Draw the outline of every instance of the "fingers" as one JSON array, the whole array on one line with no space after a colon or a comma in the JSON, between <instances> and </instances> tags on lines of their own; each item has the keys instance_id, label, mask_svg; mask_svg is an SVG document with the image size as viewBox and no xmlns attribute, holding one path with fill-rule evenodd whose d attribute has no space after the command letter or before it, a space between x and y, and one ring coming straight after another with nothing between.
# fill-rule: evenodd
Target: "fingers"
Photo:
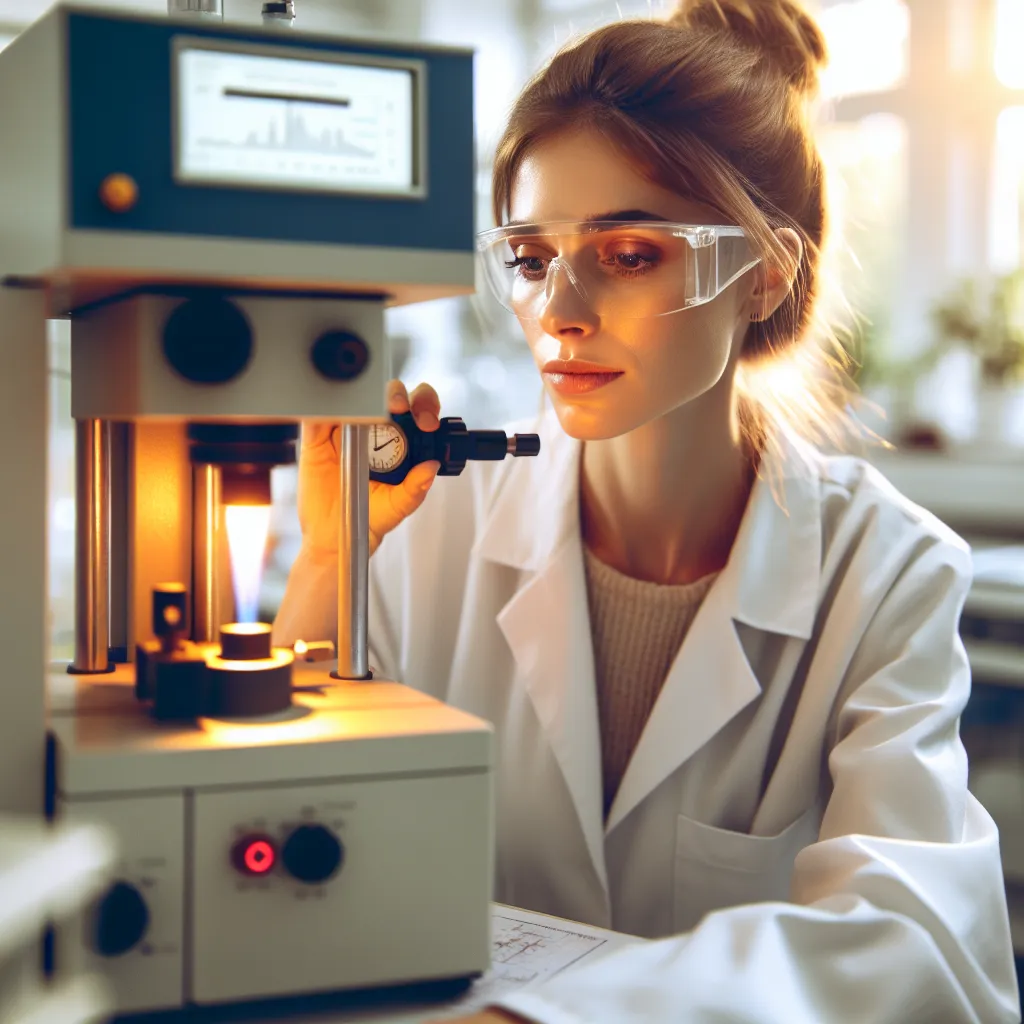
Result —
<instances>
[{"instance_id":1,"label":"fingers","mask_svg":"<svg viewBox=\"0 0 1024 1024\"><path fill-rule=\"evenodd\" d=\"M326 465L337 465L340 449L340 426L335 423L325 423L305 422L301 429L300 464L306 471Z\"/></svg>"},{"instance_id":2,"label":"fingers","mask_svg":"<svg viewBox=\"0 0 1024 1024\"><path fill-rule=\"evenodd\" d=\"M440 400L435 390L428 384L422 383L415 388L409 398L411 410L417 424L421 430L430 431L438 429L439 424Z\"/></svg>"},{"instance_id":3,"label":"fingers","mask_svg":"<svg viewBox=\"0 0 1024 1024\"><path fill-rule=\"evenodd\" d=\"M413 466L400 486L415 495L425 494L432 484L440 468L440 463L436 461L428 461Z\"/></svg>"},{"instance_id":4,"label":"fingers","mask_svg":"<svg viewBox=\"0 0 1024 1024\"><path fill-rule=\"evenodd\" d=\"M301 446L306 449L312 449L337 439L331 436L339 429L337 424L332 422L322 422L306 421L301 424Z\"/></svg>"},{"instance_id":5,"label":"fingers","mask_svg":"<svg viewBox=\"0 0 1024 1024\"><path fill-rule=\"evenodd\" d=\"M391 510L396 517L395 525L414 513L423 503L440 467L440 462L430 461L414 466L401 484L390 489L389 494Z\"/></svg>"},{"instance_id":6,"label":"fingers","mask_svg":"<svg viewBox=\"0 0 1024 1024\"><path fill-rule=\"evenodd\" d=\"M419 384L410 395L401 381L391 380L388 386L387 392L389 412L397 414L411 411L418 427L422 430L430 432L437 429L439 425L440 400L435 390L428 384Z\"/></svg>"},{"instance_id":7,"label":"fingers","mask_svg":"<svg viewBox=\"0 0 1024 1024\"><path fill-rule=\"evenodd\" d=\"M400 484L392 486L383 485L371 487L370 504L370 517L371 541L382 539L422 505L440 467L438 461L430 461L416 465Z\"/></svg>"},{"instance_id":8,"label":"fingers","mask_svg":"<svg viewBox=\"0 0 1024 1024\"><path fill-rule=\"evenodd\" d=\"M389 412L396 414L400 414L409 411L409 398L404 384L400 380L394 379L387 384L387 397Z\"/></svg>"}]
</instances>

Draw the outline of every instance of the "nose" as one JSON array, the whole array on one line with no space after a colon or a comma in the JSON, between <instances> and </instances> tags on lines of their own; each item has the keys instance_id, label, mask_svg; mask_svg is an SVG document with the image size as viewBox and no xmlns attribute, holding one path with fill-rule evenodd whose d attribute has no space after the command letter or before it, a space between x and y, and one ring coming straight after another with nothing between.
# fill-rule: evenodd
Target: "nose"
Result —
<instances>
[{"instance_id":1,"label":"nose","mask_svg":"<svg viewBox=\"0 0 1024 1024\"><path fill-rule=\"evenodd\" d=\"M557 259L549 266L545 299L538 320L545 333L553 337L561 337L571 335L586 337L595 334L599 327L599 318L590 306L583 293L582 286L571 268Z\"/></svg>"}]
</instances>

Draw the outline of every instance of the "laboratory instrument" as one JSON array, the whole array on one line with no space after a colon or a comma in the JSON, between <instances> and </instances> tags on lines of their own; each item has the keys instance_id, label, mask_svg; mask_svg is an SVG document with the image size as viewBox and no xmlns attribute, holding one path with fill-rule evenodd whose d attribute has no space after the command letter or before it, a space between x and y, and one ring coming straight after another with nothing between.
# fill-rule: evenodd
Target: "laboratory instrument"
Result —
<instances>
[{"instance_id":1,"label":"laboratory instrument","mask_svg":"<svg viewBox=\"0 0 1024 1024\"><path fill-rule=\"evenodd\" d=\"M443 417L436 431L420 430L411 413L392 414L390 424L374 424L369 431L369 462L371 479L393 485L402 482L414 465L427 461L439 461L438 476L459 476L468 461L500 461L509 455L516 457L537 456L540 451L540 440L537 434L515 434L510 437L501 430L469 430L461 417Z\"/></svg>"},{"instance_id":2,"label":"laboratory instrument","mask_svg":"<svg viewBox=\"0 0 1024 1024\"><path fill-rule=\"evenodd\" d=\"M386 306L470 293L474 283L472 58L462 49L342 38L223 21L218 4L188 0L178 7L214 17L163 16L58 4L0 52L0 361L0 461L5 471L4 531L0 535L0 623L5 679L0 729L0 808L72 824L102 822L120 847L116 876L83 925L62 925L54 945L64 965L105 976L123 1013L413 983L460 984L487 969L493 868L492 729L483 721L372 673L367 646L369 430L388 421L385 386L392 373L383 319ZM340 423L341 447L337 660L325 660L329 637L277 649L259 615L259 585L276 467L294 464L300 422ZM71 411L75 421L76 643L70 665L47 666L47 318L71 321Z\"/></svg>"}]
</instances>

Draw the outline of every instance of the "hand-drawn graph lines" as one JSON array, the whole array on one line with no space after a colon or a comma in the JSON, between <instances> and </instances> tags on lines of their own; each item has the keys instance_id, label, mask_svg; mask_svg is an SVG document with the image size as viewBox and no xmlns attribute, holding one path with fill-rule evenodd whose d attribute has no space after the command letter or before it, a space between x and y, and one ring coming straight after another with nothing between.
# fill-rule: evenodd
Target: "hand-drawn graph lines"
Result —
<instances>
[{"instance_id":1,"label":"hand-drawn graph lines","mask_svg":"<svg viewBox=\"0 0 1024 1024\"><path fill-rule=\"evenodd\" d=\"M524 984L541 976L549 976L562 970L597 950L607 942L604 938L584 934L560 927L520 921L514 918L495 915L493 919L492 944L492 971L500 975L503 981L514 981Z\"/></svg>"}]
</instances>

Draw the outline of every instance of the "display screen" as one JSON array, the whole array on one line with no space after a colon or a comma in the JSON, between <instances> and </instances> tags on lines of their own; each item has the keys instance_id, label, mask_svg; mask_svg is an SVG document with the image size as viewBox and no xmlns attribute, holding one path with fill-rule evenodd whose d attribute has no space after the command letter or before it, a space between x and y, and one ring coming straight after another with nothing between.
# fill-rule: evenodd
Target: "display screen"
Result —
<instances>
[{"instance_id":1,"label":"display screen","mask_svg":"<svg viewBox=\"0 0 1024 1024\"><path fill-rule=\"evenodd\" d=\"M184 182L395 195L416 195L422 190L417 171L416 74L412 68L239 52L182 44L177 47L177 118L176 177Z\"/></svg>"}]
</instances>

